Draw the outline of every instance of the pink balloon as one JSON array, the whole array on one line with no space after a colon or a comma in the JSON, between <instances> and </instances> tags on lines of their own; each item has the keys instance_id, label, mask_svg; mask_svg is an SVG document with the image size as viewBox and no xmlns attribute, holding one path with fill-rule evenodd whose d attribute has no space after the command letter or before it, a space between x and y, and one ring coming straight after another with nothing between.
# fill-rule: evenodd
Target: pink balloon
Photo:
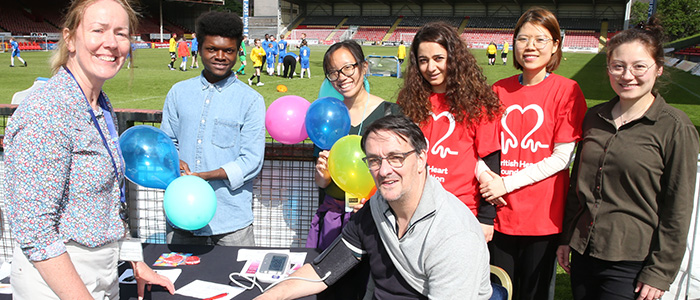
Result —
<instances>
[{"instance_id":1,"label":"pink balloon","mask_svg":"<svg viewBox=\"0 0 700 300\"><path fill-rule=\"evenodd\" d=\"M294 144L305 140L308 136L306 131L305 122L306 112L311 103L301 97L293 95L287 95L279 98L272 103L268 108L266 113L265 122L266 128L271 137L284 144Z\"/></svg>"}]
</instances>

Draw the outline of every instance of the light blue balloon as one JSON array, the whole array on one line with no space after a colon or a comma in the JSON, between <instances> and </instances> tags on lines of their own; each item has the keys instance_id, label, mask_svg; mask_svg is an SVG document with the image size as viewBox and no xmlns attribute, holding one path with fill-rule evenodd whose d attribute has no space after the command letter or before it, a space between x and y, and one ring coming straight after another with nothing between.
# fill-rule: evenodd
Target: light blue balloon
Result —
<instances>
[{"instance_id":1,"label":"light blue balloon","mask_svg":"<svg viewBox=\"0 0 700 300\"><path fill-rule=\"evenodd\" d=\"M341 100L331 97L326 97L315 100L308 108L305 119L305 125L309 138L320 148L324 150L329 150L335 142L349 133L351 127L351 123L348 109Z\"/></svg>"},{"instance_id":2,"label":"light blue balloon","mask_svg":"<svg viewBox=\"0 0 700 300\"><path fill-rule=\"evenodd\" d=\"M177 150L171 139L161 130L152 126L144 125L138 125L128 129L119 137L119 142L125 165L125 174L128 179L135 183L145 187L162 189L166 189L171 182L180 176L179 169L179 160Z\"/></svg>"},{"instance_id":3,"label":"light blue balloon","mask_svg":"<svg viewBox=\"0 0 700 300\"><path fill-rule=\"evenodd\" d=\"M202 228L208 224L213 219L217 206L217 202L215 192L209 183L199 177L191 175L176 178L165 190L163 203L166 216L171 223L178 228L186 230L197 230Z\"/></svg>"},{"instance_id":4,"label":"light blue balloon","mask_svg":"<svg viewBox=\"0 0 700 300\"><path fill-rule=\"evenodd\" d=\"M366 93L370 93L370 84L367 76L365 76L364 79L364 84L365 90L368 92Z\"/></svg>"},{"instance_id":5,"label":"light blue balloon","mask_svg":"<svg viewBox=\"0 0 700 300\"><path fill-rule=\"evenodd\" d=\"M331 97L341 100L344 100L344 96L337 91L326 77L322 83L321 87L318 94L318 98ZM365 90L369 93L370 91L370 84L367 76L365 76L363 82Z\"/></svg>"},{"instance_id":6,"label":"light blue balloon","mask_svg":"<svg viewBox=\"0 0 700 300\"><path fill-rule=\"evenodd\" d=\"M342 101L344 99L343 95L338 92L333 86L327 78L325 78L321 86L318 94L318 98L332 97Z\"/></svg>"}]
</instances>

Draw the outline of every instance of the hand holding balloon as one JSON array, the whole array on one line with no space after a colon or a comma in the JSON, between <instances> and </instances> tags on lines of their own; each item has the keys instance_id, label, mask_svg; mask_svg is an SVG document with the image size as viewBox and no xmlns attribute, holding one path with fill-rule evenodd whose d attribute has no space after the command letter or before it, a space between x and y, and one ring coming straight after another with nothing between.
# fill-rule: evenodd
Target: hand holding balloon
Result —
<instances>
[{"instance_id":1,"label":"hand holding balloon","mask_svg":"<svg viewBox=\"0 0 700 300\"><path fill-rule=\"evenodd\" d=\"M190 169L188 164L184 161L180 160L180 170L183 175L190 175L199 177L205 180L224 180L229 178L223 168L219 168L214 170L203 172L192 172Z\"/></svg>"},{"instance_id":2,"label":"hand holding balloon","mask_svg":"<svg viewBox=\"0 0 700 300\"><path fill-rule=\"evenodd\" d=\"M324 150L319 153L315 168L316 172L315 173L315 181L317 185L321 188L325 188L329 185L331 180L331 176L328 170L328 160L329 150Z\"/></svg>"},{"instance_id":3,"label":"hand holding balloon","mask_svg":"<svg viewBox=\"0 0 700 300\"><path fill-rule=\"evenodd\" d=\"M191 172L187 163L181 160L179 162L179 169L181 174L188 175L192 175L192 172Z\"/></svg>"}]
</instances>

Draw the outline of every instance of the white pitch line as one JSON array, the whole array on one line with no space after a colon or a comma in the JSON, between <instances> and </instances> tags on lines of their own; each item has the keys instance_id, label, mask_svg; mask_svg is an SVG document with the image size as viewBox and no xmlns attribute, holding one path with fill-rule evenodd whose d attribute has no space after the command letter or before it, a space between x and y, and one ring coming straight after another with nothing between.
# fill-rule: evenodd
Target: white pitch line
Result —
<instances>
[{"instance_id":1,"label":"white pitch line","mask_svg":"<svg viewBox=\"0 0 700 300\"><path fill-rule=\"evenodd\" d=\"M685 87L675 82L672 81L670 82L677 86L681 88L689 93L693 95L697 98L700 99L700 95L697 94Z\"/></svg>"},{"instance_id":2,"label":"white pitch line","mask_svg":"<svg viewBox=\"0 0 700 300\"><path fill-rule=\"evenodd\" d=\"M146 100L148 100L161 98L165 99L164 98L163 96L151 96L153 97L138 98L129 100L119 101L119 102L123 103L134 102Z\"/></svg>"}]
</instances>

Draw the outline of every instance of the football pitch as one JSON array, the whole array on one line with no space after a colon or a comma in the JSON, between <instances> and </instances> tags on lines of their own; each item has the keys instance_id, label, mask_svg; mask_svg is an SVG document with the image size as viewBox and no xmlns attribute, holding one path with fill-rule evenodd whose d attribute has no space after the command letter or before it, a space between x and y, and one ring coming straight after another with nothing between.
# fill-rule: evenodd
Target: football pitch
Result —
<instances>
[{"instance_id":1,"label":"football pitch","mask_svg":"<svg viewBox=\"0 0 700 300\"><path fill-rule=\"evenodd\" d=\"M130 69L123 68L115 78L107 81L104 90L116 108L161 110L167 93L174 83L199 75L203 66L200 61L200 69L189 69L190 61L186 72L169 70L167 66L170 60L167 49L138 49L134 54L134 61ZM609 84L605 66L605 54L586 54L564 53L564 59L555 73L576 80L582 89L589 106L609 100L615 95ZM322 66L322 58L328 46L311 46L311 78L299 78L287 79L275 76L261 75L264 86L252 86L262 95L268 105L278 98L285 95L298 95L312 102L316 99L324 76ZM51 77L51 72L48 63L50 52L21 52L29 67L9 67L10 53L0 53L0 71L0 104L10 104L13 93L29 88L37 77ZM664 98L672 105L686 112L697 128L700 128L700 78L674 68L665 68L664 73L657 85ZM498 64L493 66L488 65L485 50L472 50L489 83L520 73L512 65L513 58L511 53L507 65ZM391 77L379 77L369 76L371 93L394 103L404 80ZM571 300L569 277L562 269L558 268L554 300ZM366 55L392 56L396 54L396 47L362 46ZM253 70L250 58L248 66L239 78L246 83ZM278 92L276 87L281 84L287 86L287 92ZM500 54L497 58L497 63L501 61ZM301 67L297 64L297 74ZM174 66L179 65L179 59Z\"/></svg>"},{"instance_id":2,"label":"football pitch","mask_svg":"<svg viewBox=\"0 0 700 300\"><path fill-rule=\"evenodd\" d=\"M131 69L123 68L117 76L106 83L104 89L116 108L143 109L161 110L169 88L176 82L197 76L202 69L189 69L185 72L179 71L170 71L167 67L169 57L167 49L140 49L135 51L133 63ZM590 107L613 97L614 93L609 84L606 72L604 54L588 54L564 53L564 59L556 73L575 80L579 83ZM297 78L289 79L263 74L260 80L266 85L252 87L262 94L268 105L278 98L285 95L298 95L310 101L316 100L323 79L322 58L328 46L311 46L311 78ZM0 61L5 62L0 68L0 103L9 104L14 93L29 88L36 77L50 77L51 73L48 63L50 52L33 52L23 51L22 56L28 63L28 67L9 67L10 52L0 53ZM657 85L664 98L674 106L686 112L696 126L700 125L700 78L674 68L665 68L664 73ZM512 53L506 65L498 64L494 66L488 65L485 49L472 50L489 83L519 73L512 65ZM403 78L370 76L371 93L393 102L396 101L397 93L403 83ZM396 47L363 46L365 55L396 55ZM252 64L248 58L248 66L245 70L245 76L239 75L245 83L252 73ZM277 92L276 87L281 84L285 85L288 89L285 93ZM301 67L297 64L297 74ZM174 66L179 65L179 59Z\"/></svg>"}]
</instances>

